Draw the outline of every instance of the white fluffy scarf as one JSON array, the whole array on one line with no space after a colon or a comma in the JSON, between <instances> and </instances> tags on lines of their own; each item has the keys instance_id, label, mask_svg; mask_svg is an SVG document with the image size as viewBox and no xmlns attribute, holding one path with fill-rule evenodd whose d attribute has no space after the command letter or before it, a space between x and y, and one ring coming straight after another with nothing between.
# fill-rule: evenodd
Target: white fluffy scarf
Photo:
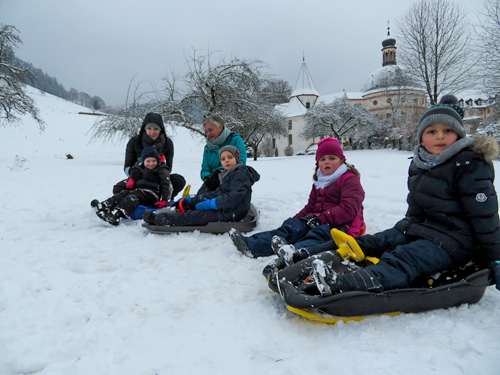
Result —
<instances>
[{"instance_id":1,"label":"white fluffy scarf","mask_svg":"<svg viewBox=\"0 0 500 375\"><path fill-rule=\"evenodd\" d=\"M314 184L317 189L323 189L328 186L335 182L345 173L349 170L349 169L344 162L333 174L329 175L325 175L318 169L317 173L318 181L314 181Z\"/></svg>"}]
</instances>

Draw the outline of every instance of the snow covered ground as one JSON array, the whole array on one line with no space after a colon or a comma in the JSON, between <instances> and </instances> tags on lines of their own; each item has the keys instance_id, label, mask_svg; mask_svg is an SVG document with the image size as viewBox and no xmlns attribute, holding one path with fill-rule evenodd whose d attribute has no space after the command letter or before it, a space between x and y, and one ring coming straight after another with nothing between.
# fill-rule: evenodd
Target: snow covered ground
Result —
<instances>
[{"instance_id":1,"label":"snow covered ground","mask_svg":"<svg viewBox=\"0 0 500 375\"><path fill-rule=\"evenodd\" d=\"M490 286L479 304L425 313L375 317L361 321L330 325L312 322L288 312L277 295L269 290L260 270L273 258L250 259L239 255L227 236L195 233L166 236L148 234L139 221L128 221L115 228L98 219L88 204L95 198L102 200L110 196L113 184L124 177L122 170L125 144L89 143L89 130L96 117L76 114L84 108L54 97L31 90L47 126L43 134L29 117L18 127L0 128L1 195L0 240L0 374L86 375L247 374L485 374L498 374L500 366L500 292ZM405 214L406 177L410 153L391 150L346 151L347 160L360 170L366 194L365 216L369 234L390 227ZM315 156L276 157L248 161L262 176L254 187L253 201L261 213L258 231L273 228L303 207L310 192ZM182 174L195 191L200 185L199 173L204 139L191 136L185 129L168 129L175 144L174 172ZM14 167L16 154L26 159L21 167ZM68 161L68 152L75 158Z\"/></svg>"}]
</instances>

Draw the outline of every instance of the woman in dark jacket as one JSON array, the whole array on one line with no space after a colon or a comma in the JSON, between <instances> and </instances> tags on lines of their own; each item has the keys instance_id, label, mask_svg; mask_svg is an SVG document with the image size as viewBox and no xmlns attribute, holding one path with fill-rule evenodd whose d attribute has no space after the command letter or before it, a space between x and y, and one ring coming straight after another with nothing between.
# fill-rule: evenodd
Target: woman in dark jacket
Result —
<instances>
[{"instance_id":1,"label":"woman in dark jacket","mask_svg":"<svg viewBox=\"0 0 500 375\"><path fill-rule=\"evenodd\" d=\"M126 147L126 151L124 167L125 174L130 178L129 170L136 162L141 161L140 158L142 152L145 147L150 146L154 147L160 155L161 161L165 163L170 174L170 179L173 189L172 196L169 200L176 196L184 187L186 183L184 178L180 175L171 173L173 164L174 148L173 142L166 134L163 120L160 114L149 112L144 119L139 134L130 139Z\"/></svg>"}]
</instances>

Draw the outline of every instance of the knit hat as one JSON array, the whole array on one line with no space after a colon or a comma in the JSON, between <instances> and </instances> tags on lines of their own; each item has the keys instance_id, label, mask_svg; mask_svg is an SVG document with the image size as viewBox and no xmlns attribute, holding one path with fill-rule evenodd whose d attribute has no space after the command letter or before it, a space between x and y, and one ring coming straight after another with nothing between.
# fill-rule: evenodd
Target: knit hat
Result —
<instances>
[{"instance_id":1,"label":"knit hat","mask_svg":"<svg viewBox=\"0 0 500 375\"><path fill-rule=\"evenodd\" d=\"M150 157L154 157L158 163L161 160L157 151L154 147L150 146L144 148L141 154L141 161L144 163L145 160Z\"/></svg>"},{"instance_id":2,"label":"knit hat","mask_svg":"<svg viewBox=\"0 0 500 375\"><path fill-rule=\"evenodd\" d=\"M323 156L328 155L333 155L337 156L342 159L346 159L343 153L343 151L338 140L332 137L328 137L323 139L318 142L318 146L316 152L316 162L318 162Z\"/></svg>"},{"instance_id":3,"label":"knit hat","mask_svg":"<svg viewBox=\"0 0 500 375\"><path fill-rule=\"evenodd\" d=\"M456 97L450 94L442 97L439 103L428 108L421 118L419 124L417 135L417 140L420 144L422 141L422 135L427 127L433 124L443 124L453 129L458 135L458 139L464 138L466 134L463 124L464 109L458 105L458 101Z\"/></svg>"},{"instance_id":4,"label":"knit hat","mask_svg":"<svg viewBox=\"0 0 500 375\"><path fill-rule=\"evenodd\" d=\"M153 122L149 122L151 123L147 123L144 128L146 129L151 128L157 129L161 131L162 130L160 126L157 124Z\"/></svg>"},{"instance_id":5,"label":"knit hat","mask_svg":"<svg viewBox=\"0 0 500 375\"><path fill-rule=\"evenodd\" d=\"M221 152L227 151L231 153L235 158L237 163L238 163L241 161L240 154L238 150L235 146L231 145L227 145L223 147L222 147L219 152L219 156L223 153Z\"/></svg>"}]
</instances>

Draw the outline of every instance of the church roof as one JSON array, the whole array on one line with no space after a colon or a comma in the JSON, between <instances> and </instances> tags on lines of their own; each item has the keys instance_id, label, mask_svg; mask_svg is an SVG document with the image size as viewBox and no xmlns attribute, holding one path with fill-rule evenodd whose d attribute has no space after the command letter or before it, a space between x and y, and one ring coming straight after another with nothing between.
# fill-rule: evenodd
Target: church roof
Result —
<instances>
[{"instance_id":1,"label":"church roof","mask_svg":"<svg viewBox=\"0 0 500 375\"><path fill-rule=\"evenodd\" d=\"M304 59L303 60L299 73L295 86L295 88L291 95L293 97L304 95L311 95L318 96L320 95L316 89L310 73Z\"/></svg>"},{"instance_id":2,"label":"church roof","mask_svg":"<svg viewBox=\"0 0 500 375\"><path fill-rule=\"evenodd\" d=\"M276 109L281 111L283 115L290 118L290 117L294 117L304 115L307 113L307 109L300 101L297 97L292 97L288 103L280 104L275 107Z\"/></svg>"}]
</instances>

